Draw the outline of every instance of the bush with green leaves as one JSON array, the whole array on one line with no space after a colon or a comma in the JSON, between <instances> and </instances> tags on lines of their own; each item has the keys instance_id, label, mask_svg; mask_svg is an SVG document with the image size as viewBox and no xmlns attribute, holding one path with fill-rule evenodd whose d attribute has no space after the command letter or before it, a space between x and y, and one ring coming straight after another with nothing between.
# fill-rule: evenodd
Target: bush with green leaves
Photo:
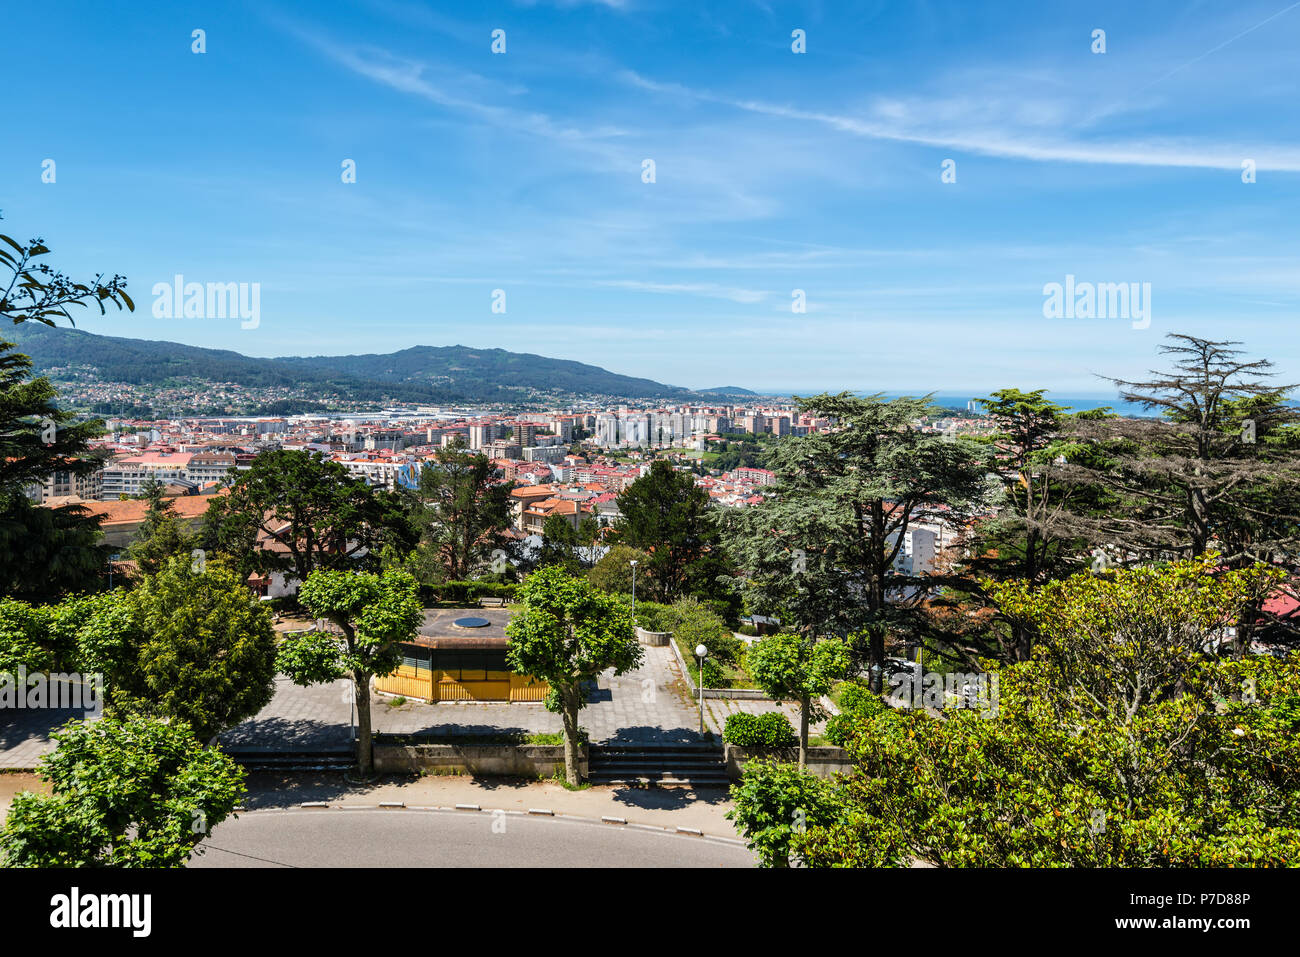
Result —
<instances>
[{"instance_id":1,"label":"bush with green leaves","mask_svg":"<svg viewBox=\"0 0 1300 957\"><path fill-rule=\"evenodd\" d=\"M636 607L636 622L637 626L647 631L658 632L671 632L670 619L671 606L653 601L638 601Z\"/></svg>"},{"instance_id":2,"label":"bush with green leaves","mask_svg":"<svg viewBox=\"0 0 1300 957\"><path fill-rule=\"evenodd\" d=\"M81 671L92 672L102 669L84 667L79 647L78 635L85 623L101 608L117 601L124 591L70 597L55 605L34 605L18 599L0 597L0 673L14 673L21 664L29 673L40 671Z\"/></svg>"},{"instance_id":3,"label":"bush with green leaves","mask_svg":"<svg viewBox=\"0 0 1300 957\"><path fill-rule=\"evenodd\" d=\"M21 666L29 672L48 670L55 664L56 656L49 639L49 614L46 608L16 599L6 598L0 600L0 674L15 674Z\"/></svg>"},{"instance_id":4,"label":"bush with green leaves","mask_svg":"<svg viewBox=\"0 0 1300 957\"><path fill-rule=\"evenodd\" d=\"M947 708L937 717L918 709L892 709L860 720L849 741L856 768L838 787L844 813L794 839L795 848L811 866L1030 866L1146 867L1294 866L1300 855L1300 737L1296 735L1300 655L1216 657L1202 651L1239 612L1273 587L1278 574L1263 567L1225 571L1214 556L1099 575L1084 574L1040 587L1015 582L989 588L1003 612L1032 626L1042 638L1031 660L994 671L996 709Z\"/></svg>"},{"instance_id":5,"label":"bush with green leaves","mask_svg":"<svg viewBox=\"0 0 1300 957\"><path fill-rule=\"evenodd\" d=\"M855 730L863 726L866 720L888 710L888 706L865 684L851 681L843 683L838 690L840 714L832 715L825 724L824 737L833 744L842 747L847 747Z\"/></svg>"},{"instance_id":6,"label":"bush with green leaves","mask_svg":"<svg viewBox=\"0 0 1300 957\"><path fill-rule=\"evenodd\" d=\"M783 713L773 711L760 714L738 712L728 715L722 736L726 742L741 747L770 748L792 748L797 746L798 739L793 727Z\"/></svg>"},{"instance_id":7,"label":"bush with green leaves","mask_svg":"<svg viewBox=\"0 0 1300 957\"><path fill-rule=\"evenodd\" d=\"M9 867L183 867L215 826L233 813L245 793L243 769L219 750L201 746L185 723L137 717L122 721L106 717L93 722L72 721L51 735L59 742L55 751L42 758L39 774L51 787L50 795L23 792L16 796L0 833L0 863Z\"/></svg>"},{"instance_id":8,"label":"bush with green leaves","mask_svg":"<svg viewBox=\"0 0 1300 957\"><path fill-rule=\"evenodd\" d=\"M803 835L810 828L831 826L840 813L840 799L832 783L792 765L768 760L746 761L742 781L730 787L734 806L725 816L731 820L764 867L788 867L796 854L791 840Z\"/></svg>"}]
</instances>

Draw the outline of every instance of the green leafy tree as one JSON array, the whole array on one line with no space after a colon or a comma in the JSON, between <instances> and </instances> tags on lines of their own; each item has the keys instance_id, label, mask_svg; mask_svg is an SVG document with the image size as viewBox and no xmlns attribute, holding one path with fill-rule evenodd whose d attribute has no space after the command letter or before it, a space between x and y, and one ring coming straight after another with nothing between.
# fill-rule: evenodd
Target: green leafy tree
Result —
<instances>
[{"instance_id":1,"label":"green leafy tree","mask_svg":"<svg viewBox=\"0 0 1300 957\"><path fill-rule=\"evenodd\" d=\"M57 470L86 475L101 465L88 451L88 442L102 433L102 421L77 421L72 414L57 407L55 390L46 377L30 378L31 360L13 350L13 343L0 340L0 592L37 601L53 601L66 592L98 588L108 551L99 547L99 519L78 505L39 509L25 495L26 485L44 480ZM86 282L74 280L42 260L51 251L39 237L25 244L0 233L0 317L18 325L30 321L52 326L62 317L72 322L71 308L95 305L103 315L109 305L134 310L123 276L107 279L101 274Z\"/></svg>"},{"instance_id":2,"label":"green leafy tree","mask_svg":"<svg viewBox=\"0 0 1300 957\"><path fill-rule=\"evenodd\" d=\"M917 425L937 411L927 398L862 398L843 393L798 400L800 409L835 421L833 429L783 441L773 451L768 465L778 476L777 494L754 507L729 511L722 523L727 550L741 570L737 581L753 611L779 618L787 626L837 638L865 635L873 684L878 690L885 661L885 633L910 613L932 583L923 576L908 576L895 564L911 527L927 519L949 518L981 501L986 490L986 467L975 445L962 439L947 441Z\"/></svg>"},{"instance_id":3,"label":"green leafy tree","mask_svg":"<svg viewBox=\"0 0 1300 957\"><path fill-rule=\"evenodd\" d=\"M581 566L587 569L592 568L598 559L601 530L598 520L593 514L588 513L581 518L577 529L576 543L577 547L576 552Z\"/></svg>"},{"instance_id":4,"label":"green leafy tree","mask_svg":"<svg viewBox=\"0 0 1300 957\"><path fill-rule=\"evenodd\" d=\"M1022 622L1010 622L1000 616L980 582L1022 580L1037 585L1075 573L1090 563L1088 543L1073 530L1075 515L1102 510L1108 502L1098 500L1097 487L1065 479L1061 462L1097 461L1098 449L1068 441L1062 433L1073 419L1064 408L1044 398L1044 390L1001 389L978 401L997 429L986 440L993 451L993 467L1002 484L993 516L978 520L964 542L965 556L945 582L946 590L927 605L918 630L928 647L973 666L981 656L1011 661L1028 661L1036 635ZM1091 421L1110 416L1104 411L1086 413Z\"/></svg>"},{"instance_id":5,"label":"green leafy tree","mask_svg":"<svg viewBox=\"0 0 1300 957\"><path fill-rule=\"evenodd\" d=\"M1300 695L1300 657L1256 656L1241 661L1207 654L1242 607L1276 584L1278 572L1260 566L1221 573L1213 555L1163 566L1121 570L1102 577L1086 573L1034 589L1024 582L990 586L1007 613L1032 619L1042 638L1030 661L1001 667L988 693L996 707L982 710L947 705L939 718L921 709L872 710L849 734L856 770L837 788L845 810L834 823L813 827L792 843L812 866L908 866L918 861L938 866L1190 867L1293 864L1300 849L1300 811L1292 797L1300 785Z\"/></svg>"},{"instance_id":6,"label":"green leafy tree","mask_svg":"<svg viewBox=\"0 0 1300 957\"><path fill-rule=\"evenodd\" d=\"M589 582L602 591L614 594L631 594L633 577L631 561L637 561L639 571L637 577L638 584L646 581L646 570L649 566L648 553L627 545L616 544L609 548L605 555L591 568L587 575Z\"/></svg>"},{"instance_id":7,"label":"green leafy tree","mask_svg":"<svg viewBox=\"0 0 1300 957\"><path fill-rule=\"evenodd\" d=\"M829 783L798 767L765 760L746 761L742 781L730 787L734 807L725 814L745 838L749 849L758 855L761 866L782 868L790 866L795 855L792 851L791 840L811 827L823 827L832 825L841 810L838 795Z\"/></svg>"},{"instance_id":8,"label":"green leafy tree","mask_svg":"<svg viewBox=\"0 0 1300 957\"><path fill-rule=\"evenodd\" d=\"M316 569L344 570L357 567L373 543L383 512L374 492L364 480L352 476L344 466L316 452L283 449L259 453L249 470L239 475L226 495L214 496L205 515L204 539L208 549L232 554L243 572L278 572L301 583Z\"/></svg>"},{"instance_id":9,"label":"green leafy tree","mask_svg":"<svg viewBox=\"0 0 1300 957\"><path fill-rule=\"evenodd\" d=\"M50 785L52 794L18 793L0 830L0 859L8 867L183 867L216 825L231 815L245 793L243 770L219 750L202 747L186 725L142 718L121 721L106 717L93 722L71 722L51 735L59 742L56 750L42 758L39 774Z\"/></svg>"},{"instance_id":10,"label":"green leafy tree","mask_svg":"<svg viewBox=\"0 0 1300 957\"><path fill-rule=\"evenodd\" d=\"M1159 413L1161 418L1117 419L1078 423L1078 440L1123 442L1123 453L1111 456L1105 468L1081 469L1077 478L1097 483L1113 493L1121 507L1111 509L1088 527L1094 538L1122 546L1138 555L1199 555L1218 549L1224 561L1235 567L1270 558L1279 551L1292 551L1300 539L1300 515L1274 516L1249 495L1266 483L1300 484L1293 441L1280 441L1293 431L1299 416L1286 402L1293 386L1273 384L1270 360L1243 360L1235 342L1206 340L1173 333L1159 351L1172 358L1174 368L1142 383L1114 379L1123 399ZM1231 534L1244 521L1249 519L1257 534L1245 536Z\"/></svg>"},{"instance_id":11,"label":"green leafy tree","mask_svg":"<svg viewBox=\"0 0 1300 957\"><path fill-rule=\"evenodd\" d=\"M487 457L458 446L439 448L434 459L421 470L418 495L422 505L419 522L422 532L421 548L432 555L441 569L443 580L462 581L493 560L493 551L509 552L504 532L510 526L511 484L495 481L495 468Z\"/></svg>"},{"instance_id":12,"label":"green leafy tree","mask_svg":"<svg viewBox=\"0 0 1300 957\"><path fill-rule=\"evenodd\" d=\"M110 690L115 707L182 720L204 741L260 712L273 699L276 668L276 643L268 611L245 586L237 573L217 562L206 562L197 569L188 555L171 559L155 574L146 576L128 598L131 624L123 644L133 661L114 668L124 683Z\"/></svg>"},{"instance_id":13,"label":"green leafy tree","mask_svg":"<svg viewBox=\"0 0 1300 957\"><path fill-rule=\"evenodd\" d=\"M536 571L520 588L521 606L507 626L507 661L515 672L534 676L550 684L553 703L563 716L566 779L570 785L578 785L579 710L586 704L583 686L611 667L618 676L640 665L644 651L637 642L630 613L620 601L597 590L584 579L571 576L559 567L553 566Z\"/></svg>"},{"instance_id":14,"label":"green leafy tree","mask_svg":"<svg viewBox=\"0 0 1300 957\"><path fill-rule=\"evenodd\" d=\"M1144 381L1114 380L1123 399L1160 414L1160 418L1118 419L1077 425L1080 441L1107 442L1118 448L1100 467L1078 468L1076 478L1093 483L1114 498L1114 506L1079 521L1080 527L1095 541L1132 560L1201 555L1215 550L1226 567L1240 568L1262 561L1300 573L1300 467L1296 453L1300 446L1300 416L1287 399L1294 386L1275 383L1270 360L1243 358L1237 342L1211 340L1173 333L1159 350L1172 361L1172 368ZM1236 641L1226 647L1237 655L1246 653L1262 609L1248 606L1237 623Z\"/></svg>"},{"instance_id":15,"label":"green leafy tree","mask_svg":"<svg viewBox=\"0 0 1300 957\"><path fill-rule=\"evenodd\" d=\"M129 547L128 552L143 574L154 574L161 570L171 558L190 555L199 543L199 536L179 520L175 513L174 502L163 494L162 486L156 482L142 495L149 503L135 539Z\"/></svg>"},{"instance_id":16,"label":"green leafy tree","mask_svg":"<svg viewBox=\"0 0 1300 957\"><path fill-rule=\"evenodd\" d=\"M309 575L299 592L300 600L316 617L329 620L339 629L340 638L316 633L291 636L282 643L278 658L279 669L299 685L327 683L347 676L351 679L358 724L358 767L364 775L374 771L370 689L371 678L392 674L401 663L401 643L412 640L425 616L415 580L403 571L380 574L319 570Z\"/></svg>"},{"instance_id":17,"label":"green leafy tree","mask_svg":"<svg viewBox=\"0 0 1300 957\"><path fill-rule=\"evenodd\" d=\"M556 564L572 574L577 574L580 569L580 563L577 557L578 539L578 530L563 516L556 514L550 514L543 524L541 553L538 559L538 568Z\"/></svg>"},{"instance_id":18,"label":"green leafy tree","mask_svg":"<svg viewBox=\"0 0 1300 957\"><path fill-rule=\"evenodd\" d=\"M692 472L675 470L667 461L655 461L647 473L622 492L617 500L621 518L614 528L619 542L646 551L648 555L649 584L656 599L670 603L694 587L706 595L711 592L711 583L700 574L705 558L720 545L716 528L709 515L710 502L707 492L696 483Z\"/></svg>"},{"instance_id":19,"label":"green leafy tree","mask_svg":"<svg viewBox=\"0 0 1300 957\"><path fill-rule=\"evenodd\" d=\"M13 351L13 344L0 340L0 592L35 601L55 601L65 592L98 588L107 560L107 550L100 545L99 519L77 504L50 508L35 505L26 493L29 485L42 482L56 472L85 475L100 467L100 461L90 453L89 442L102 433L102 422L95 420L78 422L71 413L58 407L56 390L45 377L31 378L31 360Z\"/></svg>"},{"instance_id":20,"label":"green leafy tree","mask_svg":"<svg viewBox=\"0 0 1300 957\"><path fill-rule=\"evenodd\" d=\"M800 712L798 768L803 769L806 765L810 717L821 714L818 698L830 691L836 681L846 676L851 663L851 654L847 644L836 639L813 640L810 633L805 635L781 632L752 643L746 656L748 668L755 681L769 696L779 701L798 701Z\"/></svg>"}]
</instances>

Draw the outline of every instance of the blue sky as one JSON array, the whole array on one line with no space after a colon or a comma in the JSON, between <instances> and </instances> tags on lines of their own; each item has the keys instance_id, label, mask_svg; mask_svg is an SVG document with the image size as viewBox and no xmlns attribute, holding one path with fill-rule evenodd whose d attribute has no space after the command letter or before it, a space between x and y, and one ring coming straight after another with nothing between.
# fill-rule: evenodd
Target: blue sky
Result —
<instances>
[{"instance_id":1,"label":"blue sky","mask_svg":"<svg viewBox=\"0 0 1300 957\"><path fill-rule=\"evenodd\" d=\"M45 238L66 270L126 274L138 311L78 322L90 332L172 340L260 355L384 352L418 344L496 347L575 359L688 387L980 391L1010 385L1076 395L1106 391L1092 373L1134 376L1155 365L1158 341L1170 330L1237 340L1274 358L1287 380L1300 378L1300 69L1300 2L1079 2L672 3L649 0L439 4L406 0L10 5L3 16L10 110L0 154L2 230ZM151 287L180 273L189 281L260 283L261 324L244 330L236 319L154 319ZM1151 326L1137 330L1125 319L1044 319L1044 284L1078 281L1151 283ZM491 312L492 290L506 291L506 314ZM205 30L207 53L192 53L192 30ZM807 53L792 53L792 30L805 30ZM792 313L792 290L805 290L807 313ZM1257 182L1242 183L1242 160L1255 160ZM506 53L490 52L494 29L505 30ZM341 182L343 160L356 161L357 182ZM43 160L56 160L56 182L41 182ZM1105 29L1106 53L1092 53L1093 30ZM655 160L655 183L642 182L643 160ZM941 182L943 161L955 162L956 182Z\"/></svg>"}]
</instances>

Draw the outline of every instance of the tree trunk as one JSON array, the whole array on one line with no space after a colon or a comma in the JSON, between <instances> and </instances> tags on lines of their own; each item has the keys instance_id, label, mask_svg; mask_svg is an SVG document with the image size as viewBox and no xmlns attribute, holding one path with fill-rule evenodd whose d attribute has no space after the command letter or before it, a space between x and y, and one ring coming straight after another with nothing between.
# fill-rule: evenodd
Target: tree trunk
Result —
<instances>
[{"instance_id":1,"label":"tree trunk","mask_svg":"<svg viewBox=\"0 0 1300 957\"><path fill-rule=\"evenodd\" d=\"M798 766L800 771L804 770L806 766L809 730L809 719L810 697L806 695L800 699L800 721Z\"/></svg>"},{"instance_id":2,"label":"tree trunk","mask_svg":"<svg viewBox=\"0 0 1300 957\"><path fill-rule=\"evenodd\" d=\"M871 626L869 638L870 658L870 683L872 692L879 694L883 688L883 674L885 662L885 651L883 625L877 624Z\"/></svg>"},{"instance_id":3,"label":"tree trunk","mask_svg":"<svg viewBox=\"0 0 1300 957\"><path fill-rule=\"evenodd\" d=\"M354 691L354 699L357 711L357 758L359 771L363 776L373 773L373 748L370 703L369 674L353 674Z\"/></svg>"},{"instance_id":4,"label":"tree trunk","mask_svg":"<svg viewBox=\"0 0 1300 957\"><path fill-rule=\"evenodd\" d=\"M1239 616L1236 624L1234 637L1231 648L1232 657L1240 659L1249 655L1251 643L1255 636L1256 626L1262 612L1262 602L1249 602Z\"/></svg>"},{"instance_id":5,"label":"tree trunk","mask_svg":"<svg viewBox=\"0 0 1300 957\"><path fill-rule=\"evenodd\" d=\"M1017 623L1012 626L1014 661L1019 662L1028 662L1032 656L1033 643L1032 638L1032 633L1028 627Z\"/></svg>"},{"instance_id":6,"label":"tree trunk","mask_svg":"<svg viewBox=\"0 0 1300 957\"><path fill-rule=\"evenodd\" d=\"M576 686L562 692L565 759L565 772L567 784L574 787L580 783L579 772L579 734L578 717L579 691Z\"/></svg>"}]
</instances>

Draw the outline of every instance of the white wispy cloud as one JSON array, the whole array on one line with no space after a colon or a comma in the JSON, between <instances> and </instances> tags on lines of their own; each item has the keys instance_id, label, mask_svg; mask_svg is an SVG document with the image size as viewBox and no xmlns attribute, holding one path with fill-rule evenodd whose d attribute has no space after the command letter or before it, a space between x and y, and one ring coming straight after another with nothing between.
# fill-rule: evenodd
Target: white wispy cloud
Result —
<instances>
[{"instance_id":1,"label":"white wispy cloud","mask_svg":"<svg viewBox=\"0 0 1300 957\"><path fill-rule=\"evenodd\" d=\"M594 284L598 286L613 287L637 291L667 294L684 294L729 300L734 302L750 304L760 302L770 294L768 291L736 287L729 287L711 283L670 283L634 280L598 280Z\"/></svg>"},{"instance_id":2,"label":"white wispy cloud","mask_svg":"<svg viewBox=\"0 0 1300 957\"><path fill-rule=\"evenodd\" d=\"M557 121L547 113L497 105L453 91L454 77L443 83L436 83L430 77L431 69L428 63L401 56L379 47L341 44L299 27L289 27L300 39L334 62L356 74L394 90L412 95L444 108L468 115L497 127L583 147L613 159L613 155L600 147L601 142L629 135L627 129L612 125L583 128ZM517 87L504 91L509 95L517 95ZM483 80L476 76L463 75L461 79Z\"/></svg>"},{"instance_id":3,"label":"white wispy cloud","mask_svg":"<svg viewBox=\"0 0 1300 957\"><path fill-rule=\"evenodd\" d=\"M1300 172L1300 149L1293 146L1256 143L1209 142L1190 138L1155 138L1101 141L1045 136L1040 127L1069 119L1064 111L1053 113L1047 105L1038 104L1039 115L1020 119L1032 119L1037 126L961 128L962 101L882 100L873 117L802 108L750 98L740 98L648 78L630 69L619 72L621 81L650 92L728 107L739 111L803 123L811 123L858 137L928 146L946 150L1001 158L1045 162L1241 170L1244 159L1252 159L1259 170ZM934 129L933 124L946 121L952 124L948 129Z\"/></svg>"}]
</instances>

